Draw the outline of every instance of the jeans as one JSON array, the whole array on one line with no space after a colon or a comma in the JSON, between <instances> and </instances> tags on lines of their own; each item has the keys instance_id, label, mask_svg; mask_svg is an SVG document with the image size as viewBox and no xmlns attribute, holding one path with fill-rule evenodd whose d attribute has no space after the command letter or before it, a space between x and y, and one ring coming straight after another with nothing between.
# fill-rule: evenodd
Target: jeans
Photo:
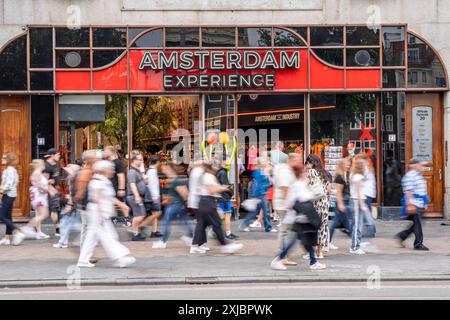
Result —
<instances>
[{"instance_id":1,"label":"jeans","mask_svg":"<svg viewBox=\"0 0 450 320\"><path fill-rule=\"evenodd\" d=\"M368 197L366 197L365 203L367 208L370 209L366 212L364 212L364 220L365 224L367 227L367 231L366 236L369 237L375 237L376 231L376 223L371 213L371 208L372 198Z\"/></svg>"},{"instance_id":2,"label":"jeans","mask_svg":"<svg viewBox=\"0 0 450 320\"><path fill-rule=\"evenodd\" d=\"M298 237L291 238L289 242L281 250L279 255L278 256L279 259L282 260L286 257L290 249L294 246L298 239L299 240L301 241L300 235L296 236ZM309 252L310 260L310 265L314 265L317 261L315 251L313 246L304 246L306 251Z\"/></svg>"},{"instance_id":3,"label":"jeans","mask_svg":"<svg viewBox=\"0 0 450 320\"><path fill-rule=\"evenodd\" d=\"M264 220L265 232L270 232L272 228L272 226L270 220L269 206L268 201L265 196L265 195L261 196L255 197L260 200L257 206L255 211L248 214L246 216L243 222L243 224L247 227L249 226L251 221L254 220L262 208L263 212Z\"/></svg>"},{"instance_id":4,"label":"jeans","mask_svg":"<svg viewBox=\"0 0 450 320\"><path fill-rule=\"evenodd\" d=\"M421 208L417 208L416 213L408 216L407 219L413 222L410 228L407 229L399 233L398 235L401 239L402 240L406 240L413 232L415 236L414 246L415 248L420 247L423 245L423 236L421 220L421 216L425 209Z\"/></svg>"},{"instance_id":5,"label":"jeans","mask_svg":"<svg viewBox=\"0 0 450 320\"><path fill-rule=\"evenodd\" d=\"M360 247L362 236L363 221L364 213L361 209L359 205L359 200L357 199L351 199L351 201L353 208L353 215L352 236L352 249L357 251Z\"/></svg>"},{"instance_id":6,"label":"jeans","mask_svg":"<svg viewBox=\"0 0 450 320\"><path fill-rule=\"evenodd\" d=\"M183 203L174 203L166 206L164 212L164 225L165 223L164 230L162 240L163 242L167 242L170 234L170 224L172 220L178 216L181 218L185 228L187 231L189 236L192 237L193 231L191 225L189 224L187 212L184 207Z\"/></svg>"},{"instance_id":7,"label":"jeans","mask_svg":"<svg viewBox=\"0 0 450 320\"><path fill-rule=\"evenodd\" d=\"M336 203L335 211L335 215L332 224L330 228L330 243L332 240L335 229L341 227L341 226L346 229L348 233L350 236L352 230L351 226L350 221L348 218L347 212L349 211L349 203L348 199L343 201L346 211L344 212L340 211Z\"/></svg>"},{"instance_id":8,"label":"jeans","mask_svg":"<svg viewBox=\"0 0 450 320\"><path fill-rule=\"evenodd\" d=\"M6 235L12 235L13 231L18 228L14 225L14 224L12 220L12 211L14 202L16 198L17 197L10 197L5 194L2 198L2 206L0 209L0 221L6 224Z\"/></svg>"},{"instance_id":9,"label":"jeans","mask_svg":"<svg viewBox=\"0 0 450 320\"><path fill-rule=\"evenodd\" d=\"M69 239L69 238L71 231L80 232L81 230L81 219L80 215L77 211L73 211L70 215L66 214L61 215L60 226L60 236L59 243L62 245L68 245Z\"/></svg>"}]
</instances>

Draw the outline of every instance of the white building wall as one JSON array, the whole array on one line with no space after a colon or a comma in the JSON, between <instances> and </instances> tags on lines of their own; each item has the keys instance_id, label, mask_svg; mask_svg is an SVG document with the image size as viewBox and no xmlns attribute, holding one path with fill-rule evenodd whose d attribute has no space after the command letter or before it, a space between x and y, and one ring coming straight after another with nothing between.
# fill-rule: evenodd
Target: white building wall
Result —
<instances>
[{"instance_id":1,"label":"white building wall","mask_svg":"<svg viewBox=\"0 0 450 320\"><path fill-rule=\"evenodd\" d=\"M424 37L439 52L448 70L450 70L450 47L449 43L450 25L450 0L281 0L188 0L21 0L0 0L0 46L16 35L20 34L27 25L65 25L75 23L86 25L230 25L243 24L247 25L294 24L366 24L407 23L409 29ZM444 118L445 128L450 128L450 94L444 94L445 107ZM448 217L450 208L450 170L446 170L446 213ZM445 140L450 141L450 130L445 129Z\"/></svg>"}]
</instances>

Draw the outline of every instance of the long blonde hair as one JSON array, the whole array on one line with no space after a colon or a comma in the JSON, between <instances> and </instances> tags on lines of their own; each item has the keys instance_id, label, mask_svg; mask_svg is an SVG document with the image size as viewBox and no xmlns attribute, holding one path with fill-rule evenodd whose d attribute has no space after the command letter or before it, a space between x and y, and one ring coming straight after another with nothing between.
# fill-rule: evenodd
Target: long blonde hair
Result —
<instances>
[{"instance_id":1,"label":"long blonde hair","mask_svg":"<svg viewBox=\"0 0 450 320\"><path fill-rule=\"evenodd\" d=\"M352 175L354 175L359 174L364 175L365 171L366 163L366 161L362 159L356 159L356 160L352 169Z\"/></svg>"},{"instance_id":2,"label":"long blonde hair","mask_svg":"<svg viewBox=\"0 0 450 320\"><path fill-rule=\"evenodd\" d=\"M336 167L336 174L341 176L344 177L347 170L346 168L347 164L349 164L350 161L351 160L343 158L345 159L341 159Z\"/></svg>"},{"instance_id":3,"label":"long blonde hair","mask_svg":"<svg viewBox=\"0 0 450 320\"><path fill-rule=\"evenodd\" d=\"M32 173L38 169L40 165L41 166L42 166L44 162L44 160L40 159L33 159L30 165L30 169L31 173Z\"/></svg>"}]
</instances>

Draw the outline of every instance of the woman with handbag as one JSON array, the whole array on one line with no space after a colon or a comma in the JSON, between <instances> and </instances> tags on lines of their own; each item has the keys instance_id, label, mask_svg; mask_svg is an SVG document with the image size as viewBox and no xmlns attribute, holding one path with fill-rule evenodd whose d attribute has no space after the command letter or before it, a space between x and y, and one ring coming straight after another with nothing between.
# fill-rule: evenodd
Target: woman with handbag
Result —
<instances>
[{"instance_id":1,"label":"woman with handbag","mask_svg":"<svg viewBox=\"0 0 450 320\"><path fill-rule=\"evenodd\" d=\"M316 258L315 247L317 245L318 231L320 224L320 219L314 207L313 200L315 196L308 185L308 181L304 174L304 168L302 164L294 164L292 168L296 177L296 180L289 189L286 199L286 207L288 210L283 223L287 223L292 224L295 235L281 250L279 254L271 263L271 268L275 270L285 270L287 269L283 262L289 251L295 244L297 240L300 240L304 248L309 254L310 263L309 268L315 270L325 269L326 265L318 262Z\"/></svg>"},{"instance_id":2,"label":"woman with handbag","mask_svg":"<svg viewBox=\"0 0 450 320\"><path fill-rule=\"evenodd\" d=\"M318 238L317 255L318 259L323 259L323 249L328 246L328 236L329 232L328 228L329 210L329 200L328 195L330 187L330 180L328 174L323 168L320 158L314 154L309 154L306 160L306 174L309 181L309 185L313 193L314 201L314 206L321 219L321 224L318 233ZM303 258L308 259L307 255Z\"/></svg>"}]
</instances>

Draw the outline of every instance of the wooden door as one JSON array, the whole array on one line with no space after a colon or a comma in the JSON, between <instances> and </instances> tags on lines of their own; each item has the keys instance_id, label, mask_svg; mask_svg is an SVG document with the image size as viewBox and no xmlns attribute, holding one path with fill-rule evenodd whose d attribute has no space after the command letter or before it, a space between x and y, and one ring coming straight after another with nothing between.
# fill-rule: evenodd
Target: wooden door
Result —
<instances>
[{"instance_id":1,"label":"wooden door","mask_svg":"<svg viewBox=\"0 0 450 320\"><path fill-rule=\"evenodd\" d=\"M406 129L406 156L407 162L411 157L416 157L427 162L423 175L427 181L428 193L430 199L430 203L425 213L426 217L443 217L443 188L444 184L443 159L443 112L441 99L441 95L436 92L431 94L407 94L407 100L405 113Z\"/></svg>"},{"instance_id":2,"label":"wooden door","mask_svg":"<svg viewBox=\"0 0 450 320\"><path fill-rule=\"evenodd\" d=\"M19 163L17 168L19 176L18 195L14 204L13 217L15 221L23 221L28 219L30 210L29 193L29 172L31 139L30 130L30 126L29 97L0 97L0 157L7 152L14 152L18 155Z\"/></svg>"}]
</instances>

